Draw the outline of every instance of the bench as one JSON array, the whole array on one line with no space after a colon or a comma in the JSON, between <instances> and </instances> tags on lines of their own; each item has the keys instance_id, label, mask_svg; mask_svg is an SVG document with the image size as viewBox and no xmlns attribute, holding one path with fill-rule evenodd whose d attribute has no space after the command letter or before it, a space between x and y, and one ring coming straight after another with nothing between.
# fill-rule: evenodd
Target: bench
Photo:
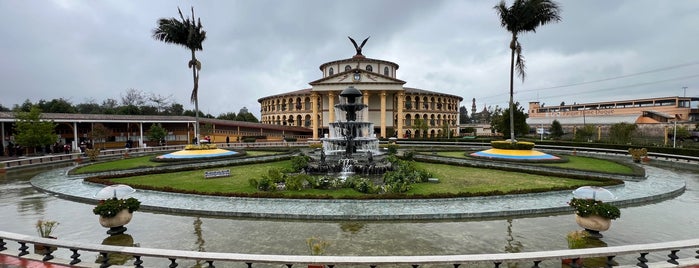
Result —
<instances>
[{"instance_id":1,"label":"bench","mask_svg":"<svg viewBox=\"0 0 699 268\"><path fill-rule=\"evenodd\" d=\"M204 176L206 179L211 178L222 177L226 177L230 176L230 169L225 169L227 170L206 171L205 170Z\"/></svg>"}]
</instances>

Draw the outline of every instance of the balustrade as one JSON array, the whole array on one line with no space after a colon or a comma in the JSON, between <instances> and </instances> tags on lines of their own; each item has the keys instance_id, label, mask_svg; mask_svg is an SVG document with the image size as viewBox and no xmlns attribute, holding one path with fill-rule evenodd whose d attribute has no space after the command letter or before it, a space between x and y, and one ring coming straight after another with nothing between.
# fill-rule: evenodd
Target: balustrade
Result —
<instances>
[{"instance_id":1,"label":"balustrade","mask_svg":"<svg viewBox=\"0 0 699 268\"><path fill-rule=\"evenodd\" d=\"M0 231L0 254L15 256L23 258L33 258L60 264L68 264L76 266L81 262L79 251L93 252L101 256L101 267L109 267L109 254L119 254L132 256L135 260L132 264L136 267L144 267L143 256L169 261L169 267L177 267L180 260L192 260L206 262L209 267L215 267L213 263L244 263L250 268L255 264L278 264L291 268L295 265L324 264L331 268L337 266L365 266L374 268L383 265L409 265L416 268L422 265L452 265L456 268L462 265L469 266L484 263L490 263L496 268L504 264L531 262L533 267L539 267L545 263L560 263L565 260L570 260L573 268L580 267L576 260L587 258L606 258L606 267L616 266L616 256L639 254L637 266L645 268L658 264L649 262L647 256L652 253L655 257L663 252L670 252L665 262L680 267L691 267L699 265L699 250L685 254L683 259L677 254L683 251L699 248L699 239L694 239L657 243L594 248L531 252L457 255L413 256L317 256L295 255L271 255L205 252L133 247L125 247L91 244L36 237ZM61 260L54 257L54 250L48 250L42 255L30 254L28 245L42 245L72 252L69 260ZM16 242L19 246L17 251L9 251L6 240Z\"/></svg>"}]
</instances>

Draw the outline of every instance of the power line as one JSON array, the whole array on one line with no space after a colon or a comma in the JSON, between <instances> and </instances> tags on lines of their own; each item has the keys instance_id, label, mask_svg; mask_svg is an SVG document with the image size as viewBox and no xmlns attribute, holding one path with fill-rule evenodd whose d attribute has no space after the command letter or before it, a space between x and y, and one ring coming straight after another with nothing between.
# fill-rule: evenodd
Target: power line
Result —
<instances>
[{"instance_id":1,"label":"power line","mask_svg":"<svg viewBox=\"0 0 699 268\"><path fill-rule=\"evenodd\" d=\"M603 91L609 91L633 87L649 85L672 81L682 80L697 77L699 77L699 74L694 75L685 76L667 79L648 82L640 83L629 85L614 87L603 88L601 89L589 90L584 92L576 93L576 95L581 95L585 94L598 92ZM562 94L560 95L546 96L546 98L561 97L566 96L570 96L570 94Z\"/></svg>"},{"instance_id":2,"label":"power line","mask_svg":"<svg viewBox=\"0 0 699 268\"><path fill-rule=\"evenodd\" d=\"M543 90L554 89L589 84L613 80L631 77L646 74L670 70L699 64L699 61L680 64L636 73L613 77L607 78L584 82L575 83L550 87L521 90L515 90L515 94L519 93ZM607 90L612 90L632 87L637 86L654 84L671 81L686 79L699 76L699 75L692 75L690 76L680 77L662 80L648 82L609 88L599 89L575 93L577 95ZM504 93L483 97L480 99L485 99L496 98L505 94L508 92L502 92ZM568 96L569 94L564 95L548 96L545 97L548 98L553 97Z\"/></svg>"},{"instance_id":3,"label":"power line","mask_svg":"<svg viewBox=\"0 0 699 268\"><path fill-rule=\"evenodd\" d=\"M582 82L556 86L550 87L538 88L532 89L520 90L520 92L524 92L541 90L545 90L561 88L582 85L595 83L608 81L625 78L646 74L664 71L681 68L685 67L699 64L699 62L692 62L688 63L670 66L637 73L630 74L613 77L600 79L591 81Z\"/></svg>"}]
</instances>

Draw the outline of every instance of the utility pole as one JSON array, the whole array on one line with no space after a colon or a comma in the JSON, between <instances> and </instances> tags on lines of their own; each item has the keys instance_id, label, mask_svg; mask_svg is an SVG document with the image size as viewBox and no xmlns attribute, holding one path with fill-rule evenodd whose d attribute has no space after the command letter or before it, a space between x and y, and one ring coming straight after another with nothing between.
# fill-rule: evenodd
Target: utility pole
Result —
<instances>
[{"instance_id":1,"label":"utility pole","mask_svg":"<svg viewBox=\"0 0 699 268\"><path fill-rule=\"evenodd\" d=\"M684 91L683 96L684 97L686 97L686 92L687 86L684 86L683 89L683 93Z\"/></svg>"}]
</instances>

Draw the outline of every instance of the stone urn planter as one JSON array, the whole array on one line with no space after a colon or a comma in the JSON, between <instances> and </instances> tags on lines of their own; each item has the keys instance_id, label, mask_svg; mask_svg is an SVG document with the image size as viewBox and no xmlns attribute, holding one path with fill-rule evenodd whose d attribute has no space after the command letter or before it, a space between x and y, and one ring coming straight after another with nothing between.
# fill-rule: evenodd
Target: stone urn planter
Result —
<instances>
[{"instance_id":1,"label":"stone urn planter","mask_svg":"<svg viewBox=\"0 0 699 268\"><path fill-rule=\"evenodd\" d=\"M585 229L593 237L602 237L602 234L600 232L606 231L610 228L611 224L611 219L606 218L596 215L591 215L584 217L578 216L580 215L575 215L576 219L576 223L581 227Z\"/></svg>"},{"instance_id":2,"label":"stone urn planter","mask_svg":"<svg viewBox=\"0 0 699 268\"><path fill-rule=\"evenodd\" d=\"M114 216L110 217L99 216L99 221L100 225L106 228L111 228L106 232L111 235L123 234L127 229L124 225L128 224L132 218L132 213L127 209L123 209Z\"/></svg>"},{"instance_id":3,"label":"stone urn planter","mask_svg":"<svg viewBox=\"0 0 699 268\"><path fill-rule=\"evenodd\" d=\"M587 231L592 237L597 238L603 237L600 232L608 230L611 225L611 221L620 217L621 213L619 209L615 206L598 200L591 199L573 198L569 203L575 210L576 223Z\"/></svg>"},{"instance_id":4,"label":"stone urn planter","mask_svg":"<svg viewBox=\"0 0 699 268\"><path fill-rule=\"evenodd\" d=\"M123 199L111 198L110 199L102 200L97 204L93 210L93 214L99 215L99 223L106 228L110 228L106 233L112 235L122 234L127 229L123 226L129 223L132 217L132 213L140 208L140 201L134 198Z\"/></svg>"}]
</instances>

